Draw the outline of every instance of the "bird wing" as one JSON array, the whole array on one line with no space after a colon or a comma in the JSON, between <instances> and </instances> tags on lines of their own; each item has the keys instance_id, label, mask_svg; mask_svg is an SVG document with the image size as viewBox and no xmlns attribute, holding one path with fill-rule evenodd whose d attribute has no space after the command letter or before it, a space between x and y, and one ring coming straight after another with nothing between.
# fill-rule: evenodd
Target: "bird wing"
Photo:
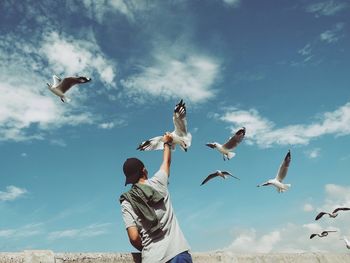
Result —
<instances>
[{"instance_id":1,"label":"bird wing","mask_svg":"<svg viewBox=\"0 0 350 263\"><path fill-rule=\"evenodd\" d=\"M205 145L213 149L215 148L215 144L213 143L208 143Z\"/></svg>"},{"instance_id":2,"label":"bird wing","mask_svg":"<svg viewBox=\"0 0 350 263\"><path fill-rule=\"evenodd\" d=\"M291 159L291 155L290 150L289 150L284 159L282 163L279 168L276 178L279 182L282 182L285 177L286 177L288 169Z\"/></svg>"},{"instance_id":3,"label":"bird wing","mask_svg":"<svg viewBox=\"0 0 350 263\"><path fill-rule=\"evenodd\" d=\"M222 171L222 175L223 174L227 176L230 176L239 180L241 180L239 178L231 174L230 172L226 171Z\"/></svg>"},{"instance_id":4,"label":"bird wing","mask_svg":"<svg viewBox=\"0 0 350 263\"><path fill-rule=\"evenodd\" d=\"M59 85L60 81L61 83L61 78L57 77L59 76L54 75L52 76L53 80L53 87L57 87L55 86Z\"/></svg>"},{"instance_id":5,"label":"bird wing","mask_svg":"<svg viewBox=\"0 0 350 263\"><path fill-rule=\"evenodd\" d=\"M311 234L310 237L310 239L314 238L317 234Z\"/></svg>"},{"instance_id":6,"label":"bird wing","mask_svg":"<svg viewBox=\"0 0 350 263\"><path fill-rule=\"evenodd\" d=\"M186 109L185 102L184 104L182 98L181 100L175 107L173 117L173 121L175 128L175 134L181 137L187 135L187 126L186 113Z\"/></svg>"},{"instance_id":7,"label":"bird wing","mask_svg":"<svg viewBox=\"0 0 350 263\"><path fill-rule=\"evenodd\" d=\"M234 136L230 137L229 140L222 146L225 147L227 149L234 149L243 139L245 135L245 129L243 126L241 129L236 132Z\"/></svg>"},{"instance_id":8,"label":"bird wing","mask_svg":"<svg viewBox=\"0 0 350 263\"><path fill-rule=\"evenodd\" d=\"M64 93L68 90L73 86L77 84L82 83L79 77L66 77L68 78L64 78L60 84L59 87L56 87L63 93Z\"/></svg>"},{"instance_id":9,"label":"bird wing","mask_svg":"<svg viewBox=\"0 0 350 263\"><path fill-rule=\"evenodd\" d=\"M207 176L201 184L202 186L204 184L213 178L218 176L218 172L214 172L216 173L213 173Z\"/></svg>"},{"instance_id":10,"label":"bird wing","mask_svg":"<svg viewBox=\"0 0 350 263\"><path fill-rule=\"evenodd\" d=\"M346 211L350 210L350 208L344 207L339 207L341 208L337 208L332 212L333 214L338 212L339 211Z\"/></svg>"},{"instance_id":11,"label":"bird wing","mask_svg":"<svg viewBox=\"0 0 350 263\"><path fill-rule=\"evenodd\" d=\"M321 212L316 216L315 220L318 220L322 217L324 217L322 216L329 213L326 212Z\"/></svg>"},{"instance_id":12,"label":"bird wing","mask_svg":"<svg viewBox=\"0 0 350 263\"><path fill-rule=\"evenodd\" d=\"M138 146L137 150L143 151L156 150L160 150L164 148L163 142L162 140L163 136L158 136L153 138L152 138L148 140L144 141Z\"/></svg>"},{"instance_id":13,"label":"bird wing","mask_svg":"<svg viewBox=\"0 0 350 263\"><path fill-rule=\"evenodd\" d=\"M328 234L329 233L334 232L338 232L334 230L330 230L328 231L324 231L320 234L323 236L327 236Z\"/></svg>"}]
</instances>

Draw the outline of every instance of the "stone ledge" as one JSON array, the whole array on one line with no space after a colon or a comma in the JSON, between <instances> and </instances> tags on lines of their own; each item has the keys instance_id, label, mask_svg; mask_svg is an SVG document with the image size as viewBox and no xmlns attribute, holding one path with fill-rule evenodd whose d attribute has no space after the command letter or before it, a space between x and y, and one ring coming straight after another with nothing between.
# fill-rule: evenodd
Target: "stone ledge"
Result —
<instances>
[{"instance_id":1,"label":"stone ledge","mask_svg":"<svg viewBox=\"0 0 350 263\"><path fill-rule=\"evenodd\" d=\"M306 263L350 263L350 254L340 253L339 254L333 253L281 253L259 254L252 253L250 254L237 254L229 252L206 252L201 253L192 253L194 263L215 263L219 262L228 263ZM12 253L8 253L4 252L0 253L0 263L129 263L140 262L140 253L55 253L49 250L29 250L24 252Z\"/></svg>"}]
</instances>

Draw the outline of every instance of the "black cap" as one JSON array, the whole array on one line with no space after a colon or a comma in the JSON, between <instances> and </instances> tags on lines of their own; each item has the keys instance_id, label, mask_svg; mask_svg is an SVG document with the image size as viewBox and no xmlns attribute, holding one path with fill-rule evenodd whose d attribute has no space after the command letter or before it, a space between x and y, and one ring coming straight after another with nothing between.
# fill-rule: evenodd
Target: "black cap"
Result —
<instances>
[{"instance_id":1,"label":"black cap","mask_svg":"<svg viewBox=\"0 0 350 263\"><path fill-rule=\"evenodd\" d=\"M126 177L125 185L129 184L133 184L137 182L140 177L142 169L144 168L144 166L143 162L136 158L129 158L124 162L123 169L124 173Z\"/></svg>"}]
</instances>

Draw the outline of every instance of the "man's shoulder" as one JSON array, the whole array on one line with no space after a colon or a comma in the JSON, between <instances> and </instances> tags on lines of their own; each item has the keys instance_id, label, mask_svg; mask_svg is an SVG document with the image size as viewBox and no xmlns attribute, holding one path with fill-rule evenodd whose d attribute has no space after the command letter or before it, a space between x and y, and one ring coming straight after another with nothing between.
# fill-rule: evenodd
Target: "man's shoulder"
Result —
<instances>
[{"instance_id":1,"label":"man's shoulder","mask_svg":"<svg viewBox=\"0 0 350 263\"><path fill-rule=\"evenodd\" d=\"M160 184L161 185L164 187L167 187L168 183L168 175L164 170L160 169L151 177L151 178L147 180L150 185L152 186Z\"/></svg>"}]
</instances>

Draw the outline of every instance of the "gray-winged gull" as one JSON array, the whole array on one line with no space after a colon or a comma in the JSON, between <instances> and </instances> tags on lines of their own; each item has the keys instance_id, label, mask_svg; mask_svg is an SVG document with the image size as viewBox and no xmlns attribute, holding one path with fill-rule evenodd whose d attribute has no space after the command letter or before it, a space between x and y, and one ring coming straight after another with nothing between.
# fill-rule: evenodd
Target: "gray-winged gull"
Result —
<instances>
[{"instance_id":1,"label":"gray-winged gull","mask_svg":"<svg viewBox=\"0 0 350 263\"><path fill-rule=\"evenodd\" d=\"M186 108L185 104L182 99L175 107L173 115L173 121L175 129L171 134L173 138L173 144L172 149L174 149L177 143L185 152L191 145L192 135L187 131ZM159 150L163 149L164 145L162 140L163 136L158 136L145 141L144 141L138 146L137 150L143 151L154 150Z\"/></svg>"}]
</instances>

